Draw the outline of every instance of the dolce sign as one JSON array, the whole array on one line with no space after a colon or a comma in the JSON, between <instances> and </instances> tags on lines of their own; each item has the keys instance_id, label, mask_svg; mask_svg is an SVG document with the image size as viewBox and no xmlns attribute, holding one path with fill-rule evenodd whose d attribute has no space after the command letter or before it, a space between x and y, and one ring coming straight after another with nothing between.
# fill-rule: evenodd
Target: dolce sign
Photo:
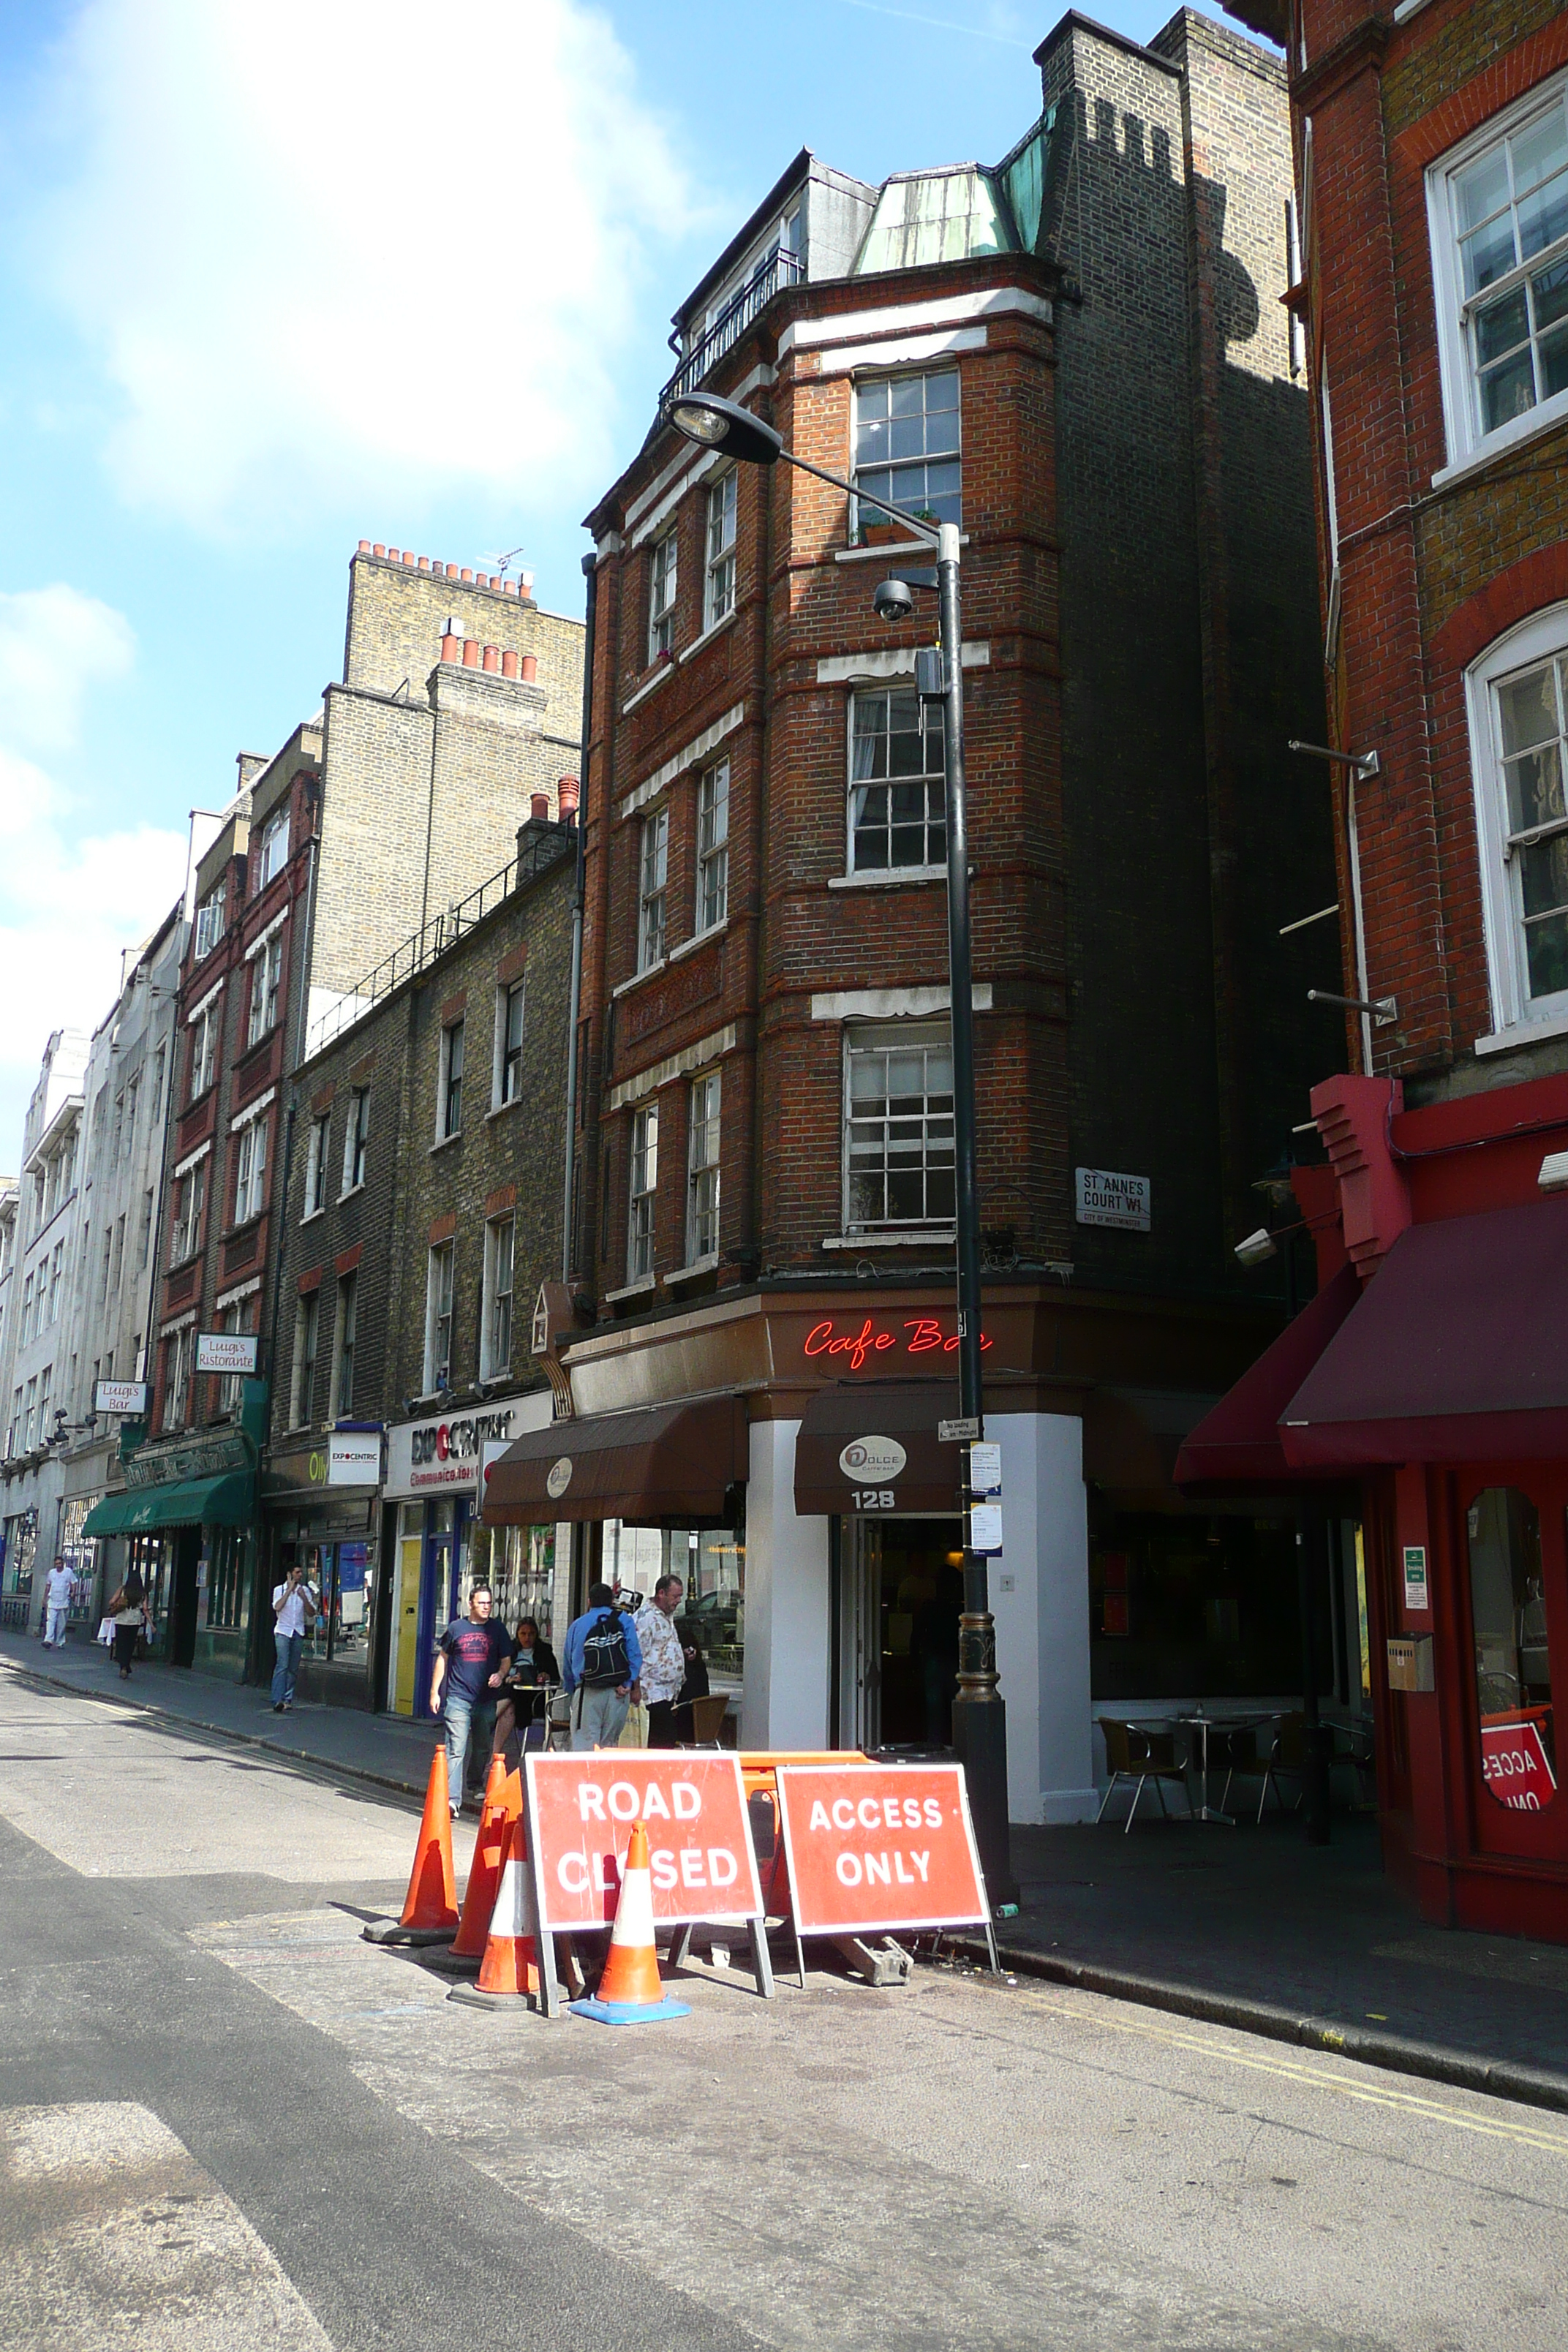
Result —
<instances>
[{"instance_id":1,"label":"dolce sign","mask_svg":"<svg viewBox=\"0 0 1568 2352\"><path fill-rule=\"evenodd\" d=\"M385 1491L388 1496L406 1496L458 1488L473 1489L478 1485L486 1445L509 1443L513 1433L514 1408L508 1408L394 1427L388 1433L388 1464Z\"/></svg>"}]
</instances>

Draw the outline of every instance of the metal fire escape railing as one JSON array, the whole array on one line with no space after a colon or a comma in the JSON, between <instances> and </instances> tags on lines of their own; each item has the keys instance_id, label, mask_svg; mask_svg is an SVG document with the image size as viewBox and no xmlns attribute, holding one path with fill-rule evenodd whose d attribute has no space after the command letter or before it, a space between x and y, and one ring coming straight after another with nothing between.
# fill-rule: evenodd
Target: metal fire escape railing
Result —
<instances>
[{"instance_id":1,"label":"metal fire escape railing","mask_svg":"<svg viewBox=\"0 0 1568 2352\"><path fill-rule=\"evenodd\" d=\"M660 410L700 383L718 361L747 331L775 294L801 281L805 274L803 257L780 247L769 254L685 358L660 394Z\"/></svg>"},{"instance_id":2,"label":"metal fire escape railing","mask_svg":"<svg viewBox=\"0 0 1568 2352\"><path fill-rule=\"evenodd\" d=\"M305 1050L308 1060L364 1017L374 1005L418 974L490 913L511 893L527 885L569 852L575 840L574 827L551 820L524 845L521 854L465 898L429 919L309 1024Z\"/></svg>"}]
</instances>

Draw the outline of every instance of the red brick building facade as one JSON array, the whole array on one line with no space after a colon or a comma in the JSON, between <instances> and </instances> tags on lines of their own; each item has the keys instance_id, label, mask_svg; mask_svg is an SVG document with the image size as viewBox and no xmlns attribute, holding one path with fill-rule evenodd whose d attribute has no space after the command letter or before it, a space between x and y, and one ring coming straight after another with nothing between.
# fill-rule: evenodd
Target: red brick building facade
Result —
<instances>
[{"instance_id":1,"label":"red brick building facade","mask_svg":"<svg viewBox=\"0 0 1568 2352\"><path fill-rule=\"evenodd\" d=\"M797 455L961 530L989 1413L1004 1453L1009 1546L994 1580L1016 1819L1079 1819L1096 1804L1095 1696L1152 1703L1164 1678L1280 1677L1269 1538L1237 1517L1202 1555L1215 1591L1174 1601L1194 1529L1168 1479L1176 1438L1273 1328L1231 1256L1308 1076L1303 970L1278 926L1332 875L1326 832L1289 782L1284 737L1322 724L1310 631L1307 401L1289 375L1284 230L1288 145L1282 75L1254 46L1184 11L1147 50L1068 16L1039 51L1045 111L1005 162L858 184L803 153L682 307L679 376L755 405ZM714 1624L747 1745L940 1739L952 1681L939 1663L956 1507L954 1451L938 1444L953 1333L951 1063L940 719L914 693L915 650L935 634L931 603L907 625L879 620L872 591L920 551L855 499L793 469L728 469L661 423L590 519L597 547L574 1271L585 1330L555 1337L577 1428L557 1423L548 1493L630 1584L673 1564ZM1235 903L1242 844L1278 871L1279 905ZM650 1413L632 1487L614 1483L634 1412ZM1189 1606L1186 1654L1159 1635L1159 1612ZM1147 1573L1144 1618L1129 1642L1128 1579Z\"/></svg>"},{"instance_id":2,"label":"red brick building facade","mask_svg":"<svg viewBox=\"0 0 1568 2352\"><path fill-rule=\"evenodd\" d=\"M1343 1478L1362 1527L1385 1853L1433 1917L1568 1937L1568 1800L1560 1795L1552 1686L1568 1670L1568 1401L1558 1335L1568 1296L1568 1232L1558 1192L1568 1139L1568 814L1563 785L1568 678L1568 17L1543 0L1407 0L1369 7L1363 0L1265 0L1233 12L1288 47L1305 265L1290 301L1303 327L1316 412L1324 648L1335 770L1343 995L1364 1001L1347 1025L1348 1072L1311 1094L1329 1167L1297 1179L1320 1244L1319 1360L1253 1381L1257 1441L1318 1482ZM1242 1395L1198 1438L1186 1467L1213 1470L1247 1430Z\"/></svg>"}]
</instances>

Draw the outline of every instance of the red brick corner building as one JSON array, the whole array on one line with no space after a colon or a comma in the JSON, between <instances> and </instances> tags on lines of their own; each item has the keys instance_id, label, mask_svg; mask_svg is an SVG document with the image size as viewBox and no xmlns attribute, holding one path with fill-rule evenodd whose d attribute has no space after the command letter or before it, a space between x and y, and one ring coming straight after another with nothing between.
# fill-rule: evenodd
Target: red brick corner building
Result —
<instances>
[{"instance_id":1,"label":"red brick corner building","mask_svg":"<svg viewBox=\"0 0 1568 2352\"><path fill-rule=\"evenodd\" d=\"M1342 1536L1332 1573L1352 1608L1360 1558L1385 1857L1431 1918L1568 1939L1568 1813L1555 1713L1568 1674L1568 17L1548 0L1254 0L1233 12L1288 47L1305 263L1290 302L1305 331L1316 415L1324 647L1334 748L1343 995L1364 1001L1347 1026L1348 1069L1311 1092L1329 1166L1297 1178L1320 1244L1320 1298L1191 1444L1182 1468L1198 1485L1273 1471Z\"/></svg>"},{"instance_id":2,"label":"red brick corner building","mask_svg":"<svg viewBox=\"0 0 1568 2352\"><path fill-rule=\"evenodd\" d=\"M1154 1711L1203 1687L1281 1688L1295 1662L1290 1530L1189 1509L1170 1485L1176 1439L1273 1333L1279 1307L1249 1287L1232 1256L1311 1076L1308 962L1279 926L1332 891L1328 823L1294 778L1285 740L1324 724L1312 618L1310 418L1285 313L1288 111L1279 60L1185 10L1146 48L1068 15L1039 50L1041 113L1002 163L899 174L870 187L802 152L681 307L678 377L755 405L797 454L963 532L963 654L973 898L987 1425L1003 1448L1007 1548L993 1575L1015 1820L1080 1820L1097 1805L1099 1700ZM937 1435L953 1399L953 1171L942 734L913 689L933 614L886 625L872 591L921 553L871 509L798 472L730 467L660 422L595 510L596 644L587 782L582 1119L572 1244L577 1293L595 1328L554 1334L566 1416L491 1477L497 1508L585 1525L587 1559L641 1588L672 1565L745 1746L942 1742L954 1677L957 1450ZM1129 1619L1130 1561L1153 1597Z\"/></svg>"}]
</instances>

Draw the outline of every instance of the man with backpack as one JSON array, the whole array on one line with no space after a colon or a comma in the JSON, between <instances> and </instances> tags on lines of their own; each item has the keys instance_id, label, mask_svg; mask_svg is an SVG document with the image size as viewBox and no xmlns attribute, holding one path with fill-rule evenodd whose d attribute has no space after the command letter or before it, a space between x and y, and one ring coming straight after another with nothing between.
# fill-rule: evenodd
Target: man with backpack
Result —
<instances>
[{"instance_id":1,"label":"man with backpack","mask_svg":"<svg viewBox=\"0 0 1568 2352\"><path fill-rule=\"evenodd\" d=\"M617 1607L610 1585L599 1581L590 1587L587 1611L568 1627L563 1660L563 1685L571 1700L572 1748L577 1751L617 1745L632 1700L639 1695L641 1653L634 1622Z\"/></svg>"}]
</instances>

